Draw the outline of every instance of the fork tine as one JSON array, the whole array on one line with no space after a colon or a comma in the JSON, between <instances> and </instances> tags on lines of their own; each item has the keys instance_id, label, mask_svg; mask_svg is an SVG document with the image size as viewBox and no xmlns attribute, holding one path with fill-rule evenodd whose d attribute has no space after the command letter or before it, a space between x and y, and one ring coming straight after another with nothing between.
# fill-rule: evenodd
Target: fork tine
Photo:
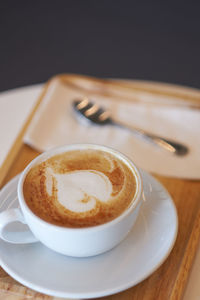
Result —
<instances>
[{"instance_id":1,"label":"fork tine","mask_svg":"<svg viewBox=\"0 0 200 300\"><path fill-rule=\"evenodd\" d=\"M90 108L86 110L84 114L86 115L84 116L91 117L96 114L97 114L99 110L99 106L97 104L93 104Z\"/></svg>"},{"instance_id":2,"label":"fork tine","mask_svg":"<svg viewBox=\"0 0 200 300\"><path fill-rule=\"evenodd\" d=\"M84 97L83 100L76 100L76 104L78 109L81 109L85 107L89 104L89 102L88 98Z\"/></svg>"},{"instance_id":3,"label":"fork tine","mask_svg":"<svg viewBox=\"0 0 200 300\"><path fill-rule=\"evenodd\" d=\"M82 99L78 99L73 102L74 109L82 114L87 120L97 124L106 125L104 124L109 124L111 123L110 114L104 110L105 109L99 106L99 105L94 103L87 98L86 97Z\"/></svg>"},{"instance_id":4,"label":"fork tine","mask_svg":"<svg viewBox=\"0 0 200 300\"><path fill-rule=\"evenodd\" d=\"M83 100L78 100L80 99L75 100L73 105L75 105L73 106L79 110L79 111L83 113L87 110L93 106L93 103L89 102L90 101L86 98L83 98Z\"/></svg>"}]
</instances>

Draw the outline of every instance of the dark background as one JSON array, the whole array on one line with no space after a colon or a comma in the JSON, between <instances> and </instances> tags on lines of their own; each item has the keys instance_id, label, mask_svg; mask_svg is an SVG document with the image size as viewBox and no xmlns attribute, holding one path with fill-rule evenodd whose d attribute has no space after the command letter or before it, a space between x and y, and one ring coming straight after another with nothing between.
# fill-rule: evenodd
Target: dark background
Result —
<instances>
[{"instance_id":1,"label":"dark background","mask_svg":"<svg viewBox=\"0 0 200 300\"><path fill-rule=\"evenodd\" d=\"M28 1L4 1L0 5L0 91L21 86L37 83L44 82L57 73L80 73L99 77L130 78L175 83L200 88L200 6L198 1L127 1L97 0L90 1L86 0Z\"/></svg>"}]
</instances>

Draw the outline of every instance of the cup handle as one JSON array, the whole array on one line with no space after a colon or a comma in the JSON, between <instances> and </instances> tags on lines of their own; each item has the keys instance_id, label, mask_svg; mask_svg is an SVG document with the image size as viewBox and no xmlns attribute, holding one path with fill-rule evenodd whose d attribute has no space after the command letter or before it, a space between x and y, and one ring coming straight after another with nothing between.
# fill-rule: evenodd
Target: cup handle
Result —
<instances>
[{"instance_id":1,"label":"cup handle","mask_svg":"<svg viewBox=\"0 0 200 300\"><path fill-rule=\"evenodd\" d=\"M0 238L7 242L15 244L24 244L38 242L38 241L31 231L29 230L21 232L22 231L16 232L12 232L8 234L8 229L7 231L6 226L14 222L19 222L25 224L26 224L26 222L22 213L20 209L18 208L14 208L16 209L12 209L6 210L0 213Z\"/></svg>"}]
</instances>

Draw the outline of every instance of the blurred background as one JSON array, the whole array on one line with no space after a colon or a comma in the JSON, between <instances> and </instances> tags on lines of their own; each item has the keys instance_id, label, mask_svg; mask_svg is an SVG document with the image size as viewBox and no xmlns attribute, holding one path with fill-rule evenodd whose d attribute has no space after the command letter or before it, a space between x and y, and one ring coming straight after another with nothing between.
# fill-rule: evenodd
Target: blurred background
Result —
<instances>
[{"instance_id":1,"label":"blurred background","mask_svg":"<svg viewBox=\"0 0 200 300\"><path fill-rule=\"evenodd\" d=\"M0 3L0 91L21 86L44 82L54 75L60 73L77 73L100 77L126 78L148 80L173 83L200 88L200 19L199 15L200 5L199 1L158 1L96 0L91 1L87 0L29 1L22 0L16 1L7 0Z\"/></svg>"}]
</instances>

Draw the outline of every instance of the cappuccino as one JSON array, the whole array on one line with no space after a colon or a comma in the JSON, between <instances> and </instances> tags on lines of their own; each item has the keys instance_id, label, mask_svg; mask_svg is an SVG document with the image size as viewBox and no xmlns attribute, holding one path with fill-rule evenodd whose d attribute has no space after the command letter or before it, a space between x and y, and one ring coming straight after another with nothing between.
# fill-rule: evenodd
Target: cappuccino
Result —
<instances>
[{"instance_id":1,"label":"cappuccino","mask_svg":"<svg viewBox=\"0 0 200 300\"><path fill-rule=\"evenodd\" d=\"M82 149L80 150L73 150L55 155L36 165L31 168L25 178L23 186L23 192L25 200L28 206L35 215L49 223L60 226L75 228L90 227L106 223L120 216L130 205L134 200L134 196L136 192L136 176L128 165L124 161L113 154L105 151L92 149Z\"/></svg>"}]
</instances>

